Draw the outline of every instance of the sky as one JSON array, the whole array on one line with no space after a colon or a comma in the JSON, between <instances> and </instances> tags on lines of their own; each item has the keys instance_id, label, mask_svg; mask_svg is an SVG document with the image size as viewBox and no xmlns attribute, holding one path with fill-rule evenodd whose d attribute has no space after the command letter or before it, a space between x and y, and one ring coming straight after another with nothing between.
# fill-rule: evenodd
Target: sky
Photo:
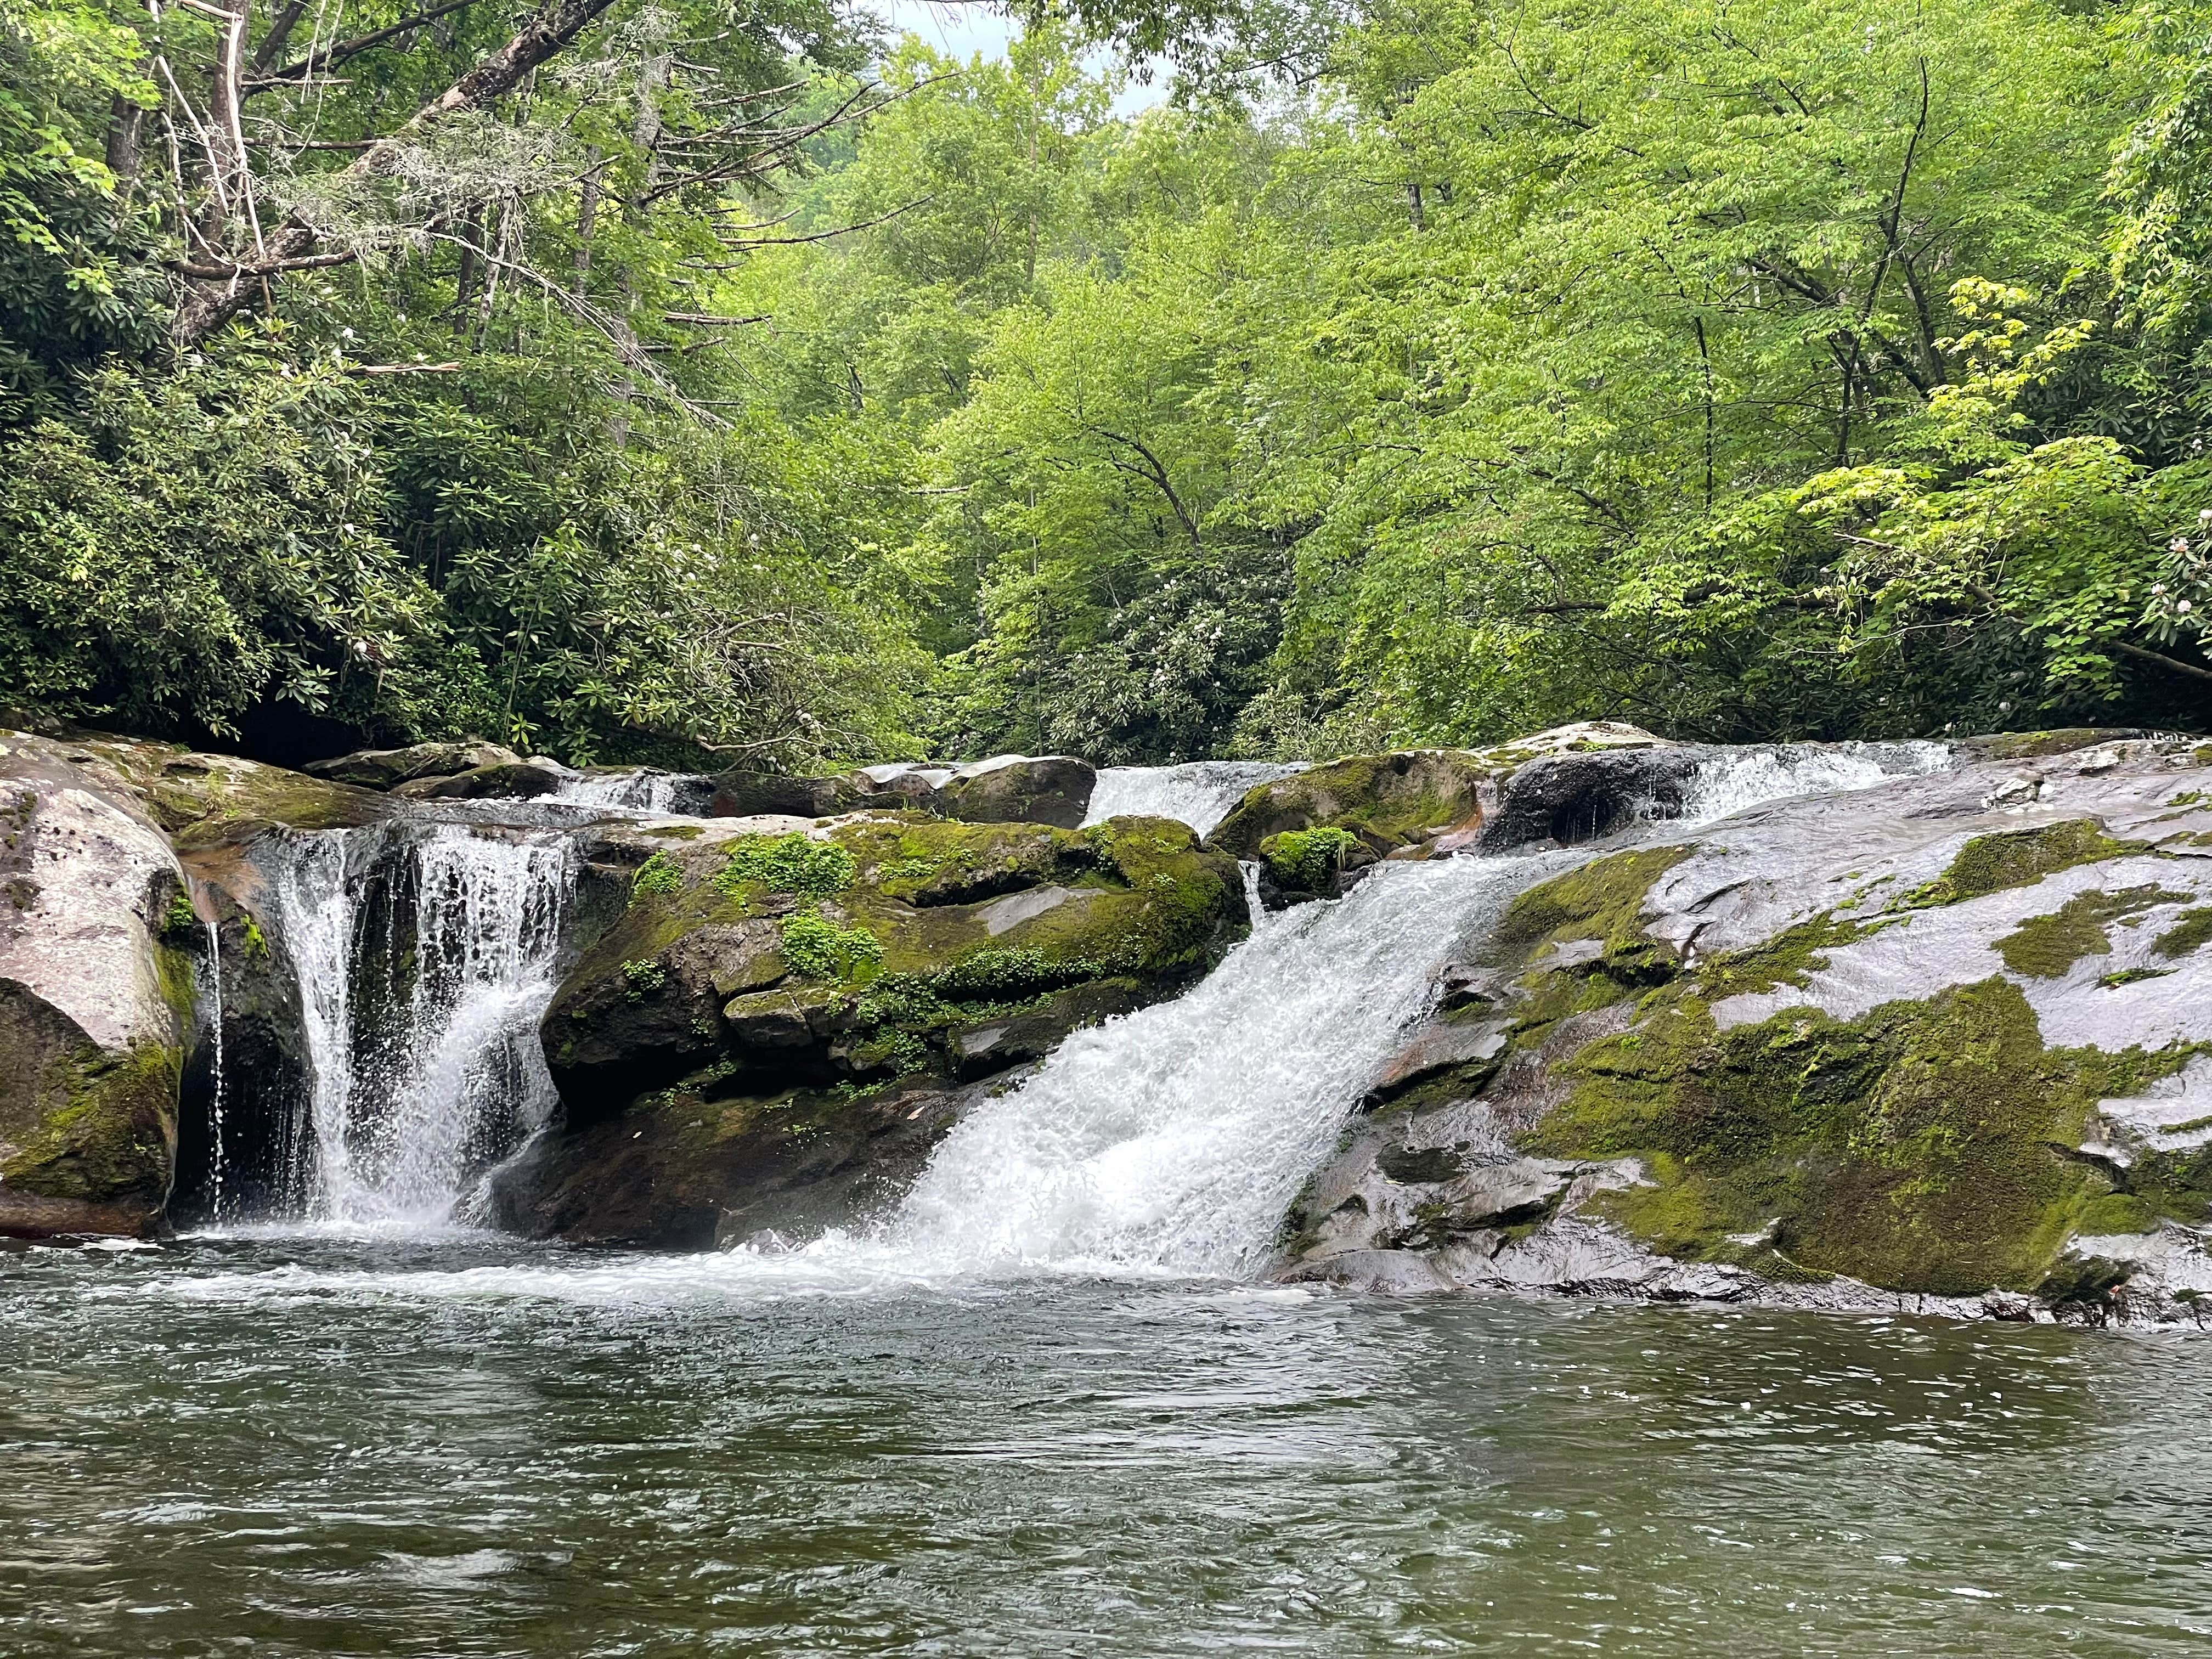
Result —
<instances>
[{"instance_id":1,"label":"sky","mask_svg":"<svg viewBox=\"0 0 2212 1659\"><path fill-rule=\"evenodd\" d=\"M1012 19L984 4L943 3L941 0L875 0L872 7L896 30L911 32L934 47L963 61L980 50L988 58L1004 58L1007 42L1017 29ZM1112 106L1115 115L1127 116L1165 100L1167 76L1157 74L1150 86L1130 82ZM1102 52L1097 64L1102 68L1107 59Z\"/></svg>"}]
</instances>

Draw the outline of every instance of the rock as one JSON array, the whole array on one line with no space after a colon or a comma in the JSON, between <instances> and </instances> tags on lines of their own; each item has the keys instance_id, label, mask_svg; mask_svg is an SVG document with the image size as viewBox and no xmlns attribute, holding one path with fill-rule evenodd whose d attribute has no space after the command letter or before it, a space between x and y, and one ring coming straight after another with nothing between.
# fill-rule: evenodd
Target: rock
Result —
<instances>
[{"instance_id":1,"label":"rock","mask_svg":"<svg viewBox=\"0 0 2212 1659\"><path fill-rule=\"evenodd\" d=\"M705 1073L641 1098L619 1116L536 1139L493 1178L490 1212L494 1224L529 1237L662 1249L701 1249L738 1244L774 1254L888 1208L919 1174L936 1141L977 1101L1010 1081L1006 1073L960 1088L933 1080L889 1084L869 1091L797 1091L769 1097L728 1093L726 1083Z\"/></svg>"},{"instance_id":2,"label":"rock","mask_svg":"<svg viewBox=\"0 0 2212 1659\"><path fill-rule=\"evenodd\" d=\"M1522 828L1500 833L1493 827L1504 792L1521 787L1524 801L1516 822L1540 820L1544 837L1559 829L1563 841L1589 839L1628 822L1625 803L1639 780L1688 774L1695 759L1672 757L1674 746L1639 727L1601 720L1563 726L1486 750L1416 750L1339 760L1250 790L1214 830L1208 842L1238 858L1261 861L1262 899L1271 909L1314 898L1340 897L1376 860L1418 859L1513 844L1538 836ZM1552 781L1532 794L1521 781L1549 776ZM1539 810L1537 793L1552 801Z\"/></svg>"},{"instance_id":3,"label":"rock","mask_svg":"<svg viewBox=\"0 0 2212 1659\"><path fill-rule=\"evenodd\" d=\"M424 743L396 749L362 750L307 765L303 769L308 775L368 789L388 791L418 779L453 776L486 768L518 764L522 757L508 749L476 738L459 741Z\"/></svg>"},{"instance_id":4,"label":"rock","mask_svg":"<svg viewBox=\"0 0 2212 1659\"><path fill-rule=\"evenodd\" d=\"M714 791L706 814L726 818L781 814L812 818L830 816L850 810L859 793L849 778L795 778L733 769L714 775L708 781Z\"/></svg>"},{"instance_id":5,"label":"rock","mask_svg":"<svg viewBox=\"0 0 2212 1659\"><path fill-rule=\"evenodd\" d=\"M1421 750L1344 759L1263 785L1249 792L1213 832L1209 843L1240 859L1261 859L1263 844L1279 836L1323 829L1343 830L1373 859L1482 821L1485 793L1505 765L1480 752L1450 750Z\"/></svg>"},{"instance_id":6,"label":"rock","mask_svg":"<svg viewBox=\"0 0 2212 1659\"><path fill-rule=\"evenodd\" d=\"M0 736L0 1233L145 1235L158 1226L173 1176L179 1087L191 1030L193 948L200 928L185 898L182 870L161 832L130 793L102 787L95 757L76 761L74 748L9 732Z\"/></svg>"},{"instance_id":7,"label":"rock","mask_svg":"<svg viewBox=\"0 0 2212 1659\"><path fill-rule=\"evenodd\" d=\"M1096 782L1096 770L1087 763L1067 757L1024 757L1009 755L960 768L938 790L938 810L952 819L975 823L1033 823L1073 830L1084 823Z\"/></svg>"},{"instance_id":8,"label":"rock","mask_svg":"<svg viewBox=\"0 0 2212 1659\"><path fill-rule=\"evenodd\" d=\"M2212 755L2192 741L2106 735L1960 747L1953 766L1847 791L1764 800L1672 840L1662 824L1527 889L1439 990L1454 1006L1412 1034L1369 1097L1381 1103L1301 1196L1285 1273L1347 1283L1521 1289L1997 1318L2193 1321L2212 1285ZM1580 790L1656 760L1642 752L1537 761L1509 779L1494 824L1549 842L1548 818ZM1665 751L1658 764L1760 768L1774 751ZM2031 763L2037 788L2012 787Z\"/></svg>"},{"instance_id":9,"label":"rock","mask_svg":"<svg viewBox=\"0 0 2212 1659\"><path fill-rule=\"evenodd\" d=\"M569 775L553 763L512 758L480 766L453 775L421 775L392 786L391 793L405 799L533 799L557 793Z\"/></svg>"},{"instance_id":10,"label":"rock","mask_svg":"<svg viewBox=\"0 0 2212 1659\"><path fill-rule=\"evenodd\" d=\"M596 825L589 852L595 866L628 858L633 890L563 983L542 1025L548 1062L564 1103L569 1134L609 1147L596 1126L653 1117L665 1091L714 1104L715 1122L749 1122L769 1098L954 1088L1041 1056L1070 1031L1171 994L1215 961L1243 921L1241 890L1233 864L1200 848L1187 827L1162 820L1124 819L1078 831L1034 823L970 824L902 814L821 820L763 818L713 820L684 839L668 839L649 826ZM563 1236L595 1237L617 1224L589 1209L575 1159L554 1151L501 1177L513 1214L549 1214L532 1170L560 1170ZM721 1165L750 1181L733 1150ZM633 1217L616 1231L654 1231Z\"/></svg>"},{"instance_id":11,"label":"rock","mask_svg":"<svg viewBox=\"0 0 2212 1659\"><path fill-rule=\"evenodd\" d=\"M1494 812L1482 827L1478 843L1485 852L1498 852L1533 843L1576 845L1616 833L1642 821L1664 820L1682 816L1686 791L1701 764L1717 751L1668 745L1665 747L1621 748L1542 757L1515 769L1500 784Z\"/></svg>"}]
</instances>

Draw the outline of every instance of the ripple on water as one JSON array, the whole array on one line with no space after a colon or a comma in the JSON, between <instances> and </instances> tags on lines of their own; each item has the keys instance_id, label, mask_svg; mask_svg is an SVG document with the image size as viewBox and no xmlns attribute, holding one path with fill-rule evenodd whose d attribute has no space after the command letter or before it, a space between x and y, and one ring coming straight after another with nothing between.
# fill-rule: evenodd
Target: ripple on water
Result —
<instances>
[{"instance_id":1,"label":"ripple on water","mask_svg":"<svg viewBox=\"0 0 2212 1659\"><path fill-rule=\"evenodd\" d=\"M852 1240L776 1256L649 1257L528 1250L507 1241L215 1237L132 1253L56 1250L0 1254L0 1417L12 1523L0 1533L0 1651L29 1659L95 1655L397 1655L1174 1654L2178 1655L2204 1650L2212 1580L2191 1540L2212 1489L2202 1347L2183 1337L1502 1301L1394 1302L1288 1287L1059 1274L1011 1282L894 1271Z\"/></svg>"}]
</instances>

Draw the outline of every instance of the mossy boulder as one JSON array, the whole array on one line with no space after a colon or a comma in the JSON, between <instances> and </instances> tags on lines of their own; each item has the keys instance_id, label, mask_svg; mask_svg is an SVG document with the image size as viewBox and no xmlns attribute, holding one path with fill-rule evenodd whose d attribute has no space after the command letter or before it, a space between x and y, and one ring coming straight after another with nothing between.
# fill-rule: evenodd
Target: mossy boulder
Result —
<instances>
[{"instance_id":1,"label":"mossy boulder","mask_svg":"<svg viewBox=\"0 0 2212 1659\"><path fill-rule=\"evenodd\" d=\"M138 799L104 775L95 757L78 762L76 746L0 733L0 1233L143 1235L158 1226L173 1176L179 1089L191 1028L193 952L199 930L176 858Z\"/></svg>"},{"instance_id":2,"label":"mossy boulder","mask_svg":"<svg viewBox=\"0 0 2212 1659\"><path fill-rule=\"evenodd\" d=\"M1187 827L1164 820L1121 819L1079 831L1033 823L972 824L908 813L819 822L766 818L711 822L698 836L673 842L629 826L606 827L592 858L600 868L627 860L629 892L565 980L540 1028L568 1127L501 1182L508 1214L568 1217L554 1228L569 1237L660 1236L653 1225L609 1219L650 1205L628 1185L628 1158L604 1171L605 1212L586 1205L592 1154L614 1123L653 1139L663 1101L681 1097L730 1133L710 1135L722 1207L768 1168L756 1158L790 1125L763 1103L804 1099L815 1121L886 1091L941 1093L1038 1058L1073 1030L1166 996L1210 967L1244 925L1240 884L1233 862L1200 848Z\"/></svg>"},{"instance_id":3,"label":"mossy boulder","mask_svg":"<svg viewBox=\"0 0 2212 1659\"><path fill-rule=\"evenodd\" d=\"M2056 744L2025 758L2013 752L1853 793L1775 802L1670 841L1664 829L1530 884L1504 910L1369 1097L1371 1111L1302 1199L1287 1228L1287 1273L1394 1287L1496 1285L1854 1308L1905 1306L1999 1317L2179 1316L2212 1275L2212 864L2198 850L2212 822L2212 759L2184 742Z\"/></svg>"},{"instance_id":4,"label":"mossy boulder","mask_svg":"<svg viewBox=\"0 0 2212 1659\"><path fill-rule=\"evenodd\" d=\"M569 774L546 761L509 758L467 769L456 775L420 776L393 785L391 793L404 799L523 799L538 798L556 793Z\"/></svg>"},{"instance_id":5,"label":"mossy boulder","mask_svg":"<svg viewBox=\"0 0 2212 1659\"><path fill-rule=\"evenodd\" d=\"M467 739L453 742L430 742L392 749L362 750L308 764L302 769L312 776L359 787L385 792L418 779L450 777L483 769L520 763L523 758L511 750L479 739Z\"/></svg>"},{"instance_id":6,"label":"mossy boulder","mask_svg":"<svg viewBox=\"0 0 2212 1659\"><path fill-rule=\"evenodd\" d=\"M1486 750L1411 750L1340 760L1255 787L1215 829L1208 842L1241 859L1260 859L1272 866L1286 862L1280 852L1270 859L1266 845L1278 837L1334 828L1358 840L1370 860L1460 851L1476 843L1498 844L1483 832L1499 811L1515 805L1503 787L1545 779L1545 804L1523 809L1548 834L1582 796L1595 801L1602 774L1607 799L1622 798L1656 766L1674 776L1691 763L1653 758L1675 747L1643 729L1614 722L1585 722L1543 732ZM1623 815L1608 806L1597 827L1559 835L1560 841L1582 840L1618 826ZM1507 845L1537 837L1533 832L1511 836ZM1360 866L1339 858L1339 868ZM1311 891L1286 884L1285 891Z\"/></svg>"}]
</instances>

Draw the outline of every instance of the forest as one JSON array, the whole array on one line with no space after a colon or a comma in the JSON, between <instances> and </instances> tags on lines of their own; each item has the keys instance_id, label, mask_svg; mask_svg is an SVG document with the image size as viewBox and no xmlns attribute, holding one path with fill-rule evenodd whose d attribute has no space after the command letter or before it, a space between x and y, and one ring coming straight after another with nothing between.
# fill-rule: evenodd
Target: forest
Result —
<instances>
[{"instance_id":1,"label":"forest","mask_svg":"<svg viewBox=\"0 0 2212 1659\"><path fill-rule=\"evenodd\" d=\"M805 772L883 757L1070 751L1102 763L1316 757L1476 741L1601 716L1707 741L1899 737L2081 724L2204 730L2212 690L2202 621L2211 601L2212 6L2185 0L1037 0L1005 60L954 62L848 0L0 0L0 718L169 736L274 759L471 733L579 763L641 761ZM1132 74L1168 94L1137 116L1113 113Z\"/></svg>"}]
</instances>

